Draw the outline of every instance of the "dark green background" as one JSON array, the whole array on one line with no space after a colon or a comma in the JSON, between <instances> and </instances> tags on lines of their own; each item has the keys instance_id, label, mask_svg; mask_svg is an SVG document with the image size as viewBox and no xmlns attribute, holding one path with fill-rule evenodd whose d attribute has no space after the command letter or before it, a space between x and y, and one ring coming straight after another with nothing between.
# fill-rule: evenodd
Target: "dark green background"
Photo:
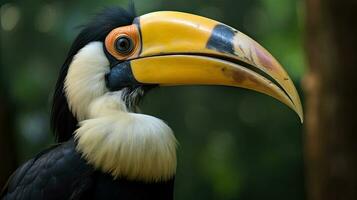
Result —
<instances>
[{"instance_id":1,"label":"dark green background","mask_svg":"<svg viewBox=\"0 0 357 200\"><path fill-rule=\"evenodd\" d=\"M302 133L302 127L296 114L287 107L267 96L243 89L220 87L196 86L198 87L172 87L153 90L146 96L141 107L143 112L156 116L166 121L174 131L179 142L178 157L178 166L175 199L229 199L254 200L263 199L286 200L298 200L305 199L304 185ZM5 90L15 108L14 112L18 153L18 159L22 162L30 158L53 141L49 127L49 116L51 97L58 72L71 43L79 30L78 26L84 23L103 7L116 5L127 6L127 1L115 0L87 1L89 0L57 1L23 0L1 2L1 63L0 74L1 90ZM302 35L304 8L301 0L149 0L135 0L138 15L159 10L174 10L192 13L208 17L222 22L234 27L253 38L265 47L281 62L293 79L301 95L300 80L305 68Z\"/></svg>"}]
</instances>

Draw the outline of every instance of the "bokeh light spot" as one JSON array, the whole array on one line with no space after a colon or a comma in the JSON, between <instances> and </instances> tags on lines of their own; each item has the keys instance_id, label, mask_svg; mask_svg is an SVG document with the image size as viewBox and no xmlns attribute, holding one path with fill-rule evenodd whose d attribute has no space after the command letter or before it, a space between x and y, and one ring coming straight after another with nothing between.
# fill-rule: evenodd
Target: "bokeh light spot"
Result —
<instances>
[{"instance_id":1,"label":"bokeh light spot","mask_svg":"<svg viewBox=\"0 0 357 200\"><path fill-rule=\"evenodd\" d=\"M1 6L0 11L1 25L2 29L6 31L10 31L14 29L18 23L21 15L19 8L16 5L8 3Z\"/></svg>"}]
</instances>

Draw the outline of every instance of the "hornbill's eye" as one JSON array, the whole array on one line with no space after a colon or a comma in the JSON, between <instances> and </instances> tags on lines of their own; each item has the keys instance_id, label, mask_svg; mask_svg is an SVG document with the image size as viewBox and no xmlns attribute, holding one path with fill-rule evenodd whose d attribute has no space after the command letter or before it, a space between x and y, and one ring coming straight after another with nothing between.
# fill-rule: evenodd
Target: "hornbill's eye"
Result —
<instances>
[{"instance_id":1,"label":"hornbill's eye","mask_svg":"<svg viewBox=\"0 0 357 200\"><path fill-rule=\"evenodd\" d=\"M133 40L131 38L126 35L122 35L117 38L115 42L115 47L118 52L124 55L130 54L134 47Z\"/></svg>"},{"instance_id":2,"label":"hornbill's eye","mask_svg":"<svg viewBox=\"0 0 357 200\"><path fill-rule=\"evenodd\" d=\"M113 56L118 60L126 60L136 56L139 54L141 47L140 35L139 30L136 24L132 24L132 25L121 27L119 27L111 31L106 37L105 42L105 46L109 53Z\"/></svg>"}]
</instances>

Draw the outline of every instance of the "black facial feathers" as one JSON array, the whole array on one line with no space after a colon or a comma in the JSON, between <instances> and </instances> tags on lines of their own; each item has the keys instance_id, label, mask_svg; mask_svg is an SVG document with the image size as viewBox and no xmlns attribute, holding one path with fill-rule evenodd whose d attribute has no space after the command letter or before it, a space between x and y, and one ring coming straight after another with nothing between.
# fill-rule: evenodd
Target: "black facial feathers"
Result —
<instances>
[{"instance_id":1,"label":"black facial feathers","mask_svg":"<svg viewBox=\"0 0 357 200\"><path fill-rule=\"evenodd\" d=\"M87 25L83 26L81 31L74 41L70 49L66 59L60 70L53 97L53 101L51 113L51 127L57 142L64 142L71 138L73 133L77 127L78 122L69 109L64 90L64 83L70 63L79 50L89 43L95 41L104 41L105 37L112 30L118 27L132 24L133 21L136 16L135 10L132 3L128 10L118 7L108 8L104 9L91 20Z\"/></svg>"}]
</instances>

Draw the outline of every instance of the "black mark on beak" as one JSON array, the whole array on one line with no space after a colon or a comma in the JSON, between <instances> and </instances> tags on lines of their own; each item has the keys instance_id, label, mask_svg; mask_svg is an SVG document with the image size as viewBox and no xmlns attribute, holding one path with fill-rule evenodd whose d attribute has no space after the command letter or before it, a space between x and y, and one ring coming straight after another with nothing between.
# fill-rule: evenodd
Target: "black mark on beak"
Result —
<instances>
[{"instance_id":1,"label":"black mark on beak","mask_svg":"<svg viewBox=\"0 0 357 200\"><path fill-rule=\"evenodd\" d=\"M237 31L236 31L231 28L227 26L222 24L217 24L214 28L205 48L217 50L218 52L225 53L233 54L234 56L234 49L233 40L235 35Z\"/></svg>"}]
</instances>

